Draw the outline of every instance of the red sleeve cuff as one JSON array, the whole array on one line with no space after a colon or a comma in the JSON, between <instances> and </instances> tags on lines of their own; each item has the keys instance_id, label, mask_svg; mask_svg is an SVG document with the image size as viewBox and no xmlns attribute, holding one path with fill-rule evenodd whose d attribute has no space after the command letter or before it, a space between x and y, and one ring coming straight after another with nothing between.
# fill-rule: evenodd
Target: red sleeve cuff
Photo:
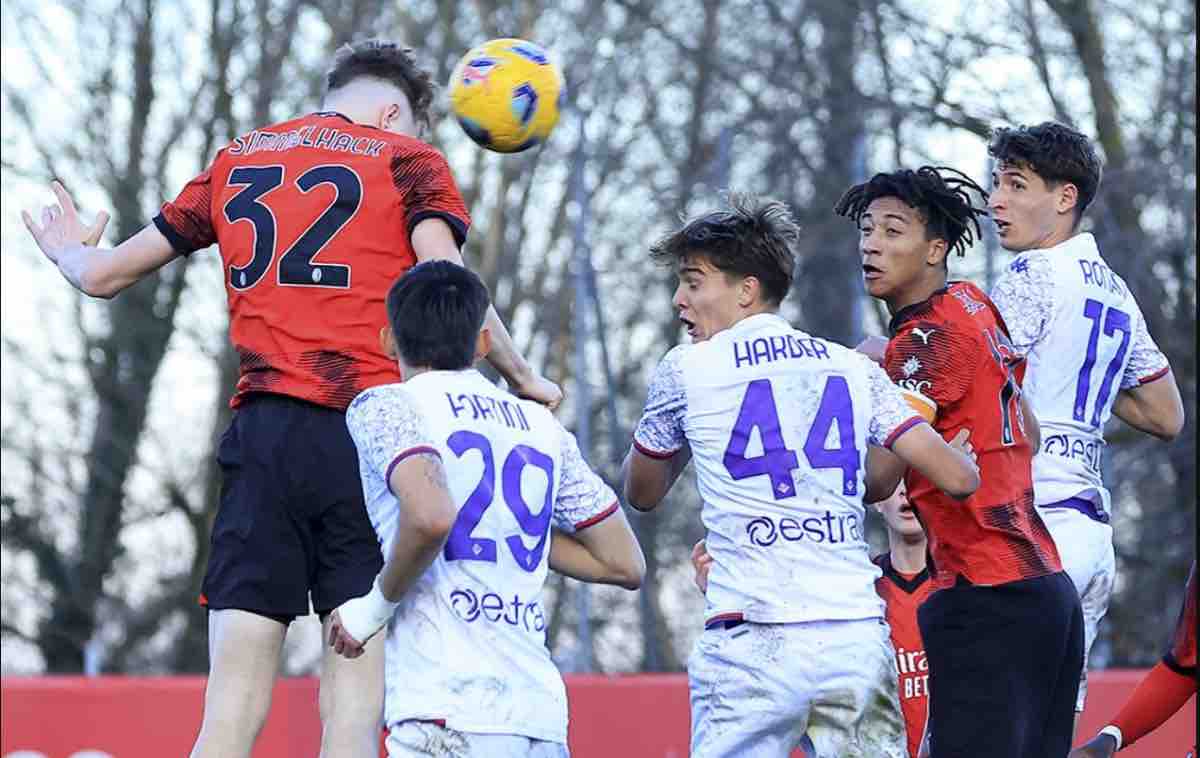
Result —
<instances>
[{"instance_id":1,"label":"red sleeve cuff","mask_svg":"<svg viewBox=\"0 0 1200 758\"><path fill-rule=\"evenodd\" d=\"M1163 377L1171 371L1170 366L1169 365L1145 377L1141 377L1136 381L1139 386L1144 385L1157 380Z\"/></svg>"},{"instance_id":2,"label":"red sleeve cuff","mask_svg":"<svg viewBox=\"0 0 1200 758\"><path fill-rule=\"evenodd\" d=\"M660 460L666 460L672 458L679 450L669 451L659 451L653 450L644 446L640 443L635 438L633 442L635 449L644 455L653 459Z\"/></svg>"},{"instance_id":3,"label":"red sleeve cuff","mask_svg":"<svg viewBox=\"0 0 1200 758\"><path fill-rule=\"evenodd\" d=\"M390 476L396 466L405 459L414 455L421 454L430 454L440 459L440 453L436 448L426 445L422 445L412 447L397 454L388 466L385 473L385 483L390 482Z\"/></svg>"},{"instance_id":4,"label":"red sleeve cuff","mask_svg":"<svg viewBox=\"0 0 1200 758\"><path fill-rule=\"evenodd\" d=\"M589 518L575 524L574 528L576 532L592 526L606 519L618 511L619 505L615 500L612 504L601 512Z\"/></svg>"},{"instance_id":5,"label":"red sleeve cuff","mask_svg":"<svg viewBox=\"0 0 1200 758\"><path fill-rule=\"evenodd\" d=\"M1180 675L1161 663L1150 670L1134 690L1111 723L1121 729L1126 746L1154 730L1179 710L1197 690L1196 679Z\"/></svg>"},{"instance_id":6,"label":"red sleeve cuff","mask_svg":"<svg viewBox=\"0 0 1200 758\"><path fill-rule=\"evenodd\" d=\"M890 449L896 440L905 433L917 425L927 423L921 416L913 416L901 424L887 436L884 442L884 447Z\"/></svg>"}]
</instances>

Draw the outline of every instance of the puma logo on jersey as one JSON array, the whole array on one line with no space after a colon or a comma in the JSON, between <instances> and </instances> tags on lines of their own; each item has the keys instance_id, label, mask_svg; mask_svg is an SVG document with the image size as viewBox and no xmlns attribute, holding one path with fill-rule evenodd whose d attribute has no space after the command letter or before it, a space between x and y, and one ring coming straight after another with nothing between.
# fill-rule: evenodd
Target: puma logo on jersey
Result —
<instances>
[{"instance_id":1,"label":"puma logo on jersey","mask_svg":"<svg viewBox=\"0 0 1200 758\"><path fill-rule=\"evenodd\" d=\"M928 346L930 338L936 330L932 328L927 331L924 331L919 328L914 327L911 332L921 339L922 343L926 346Z\"/></svg>"}]
</instances>

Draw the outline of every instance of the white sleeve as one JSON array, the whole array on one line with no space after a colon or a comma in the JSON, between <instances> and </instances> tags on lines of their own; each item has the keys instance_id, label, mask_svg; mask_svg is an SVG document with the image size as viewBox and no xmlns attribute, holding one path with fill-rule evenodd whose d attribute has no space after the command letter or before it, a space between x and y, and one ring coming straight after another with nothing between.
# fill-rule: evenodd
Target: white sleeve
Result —
<instances>
[{"instance_id":1,"label":"white sleeve","mask_svg":"<svg viewBox=\"0 0 1200 758\"><path fill-rule=\"evenodd\" d=\"M346 422L362 462L369 466L387 482L395 465L408 456L419 453L440 455L428 432L423 418L414 400L408 392L398 385L384 385L369 389L358 395L346 411Z\"/></svg>"},{"instance_id":2,"label":"white sleeve","mask_svg":"<svg viewBox=\"0 0 1200 758\"><path fill-rule=\"evenodd\" d=\"M653 458L669 458L681 449L686 442L683 423L686 411L686 398L680 364L686 345L680 345L668 352L656 369L648 388L646 405L634 432L634 446L643 453Z\"/></svg>"},{"instance_id":3,"label":"white sleeve","mask_svg":"<svg viewBox=\"0 0 1200 758\"><path fill-rule=\"evenodd\" d=\"M562 466L559 478L557 498L553 511L554 527L568 533L573 533L599 522L616 512L619 506L615 493L585 462L574 435L565 429L561 429L561 456Z\"/></svg>"},{"instance_id":4,"label":"white sleeve","mask_svg":"<svg viewBox=\"0 0 1200 758\"><path fill-rule=\"evenodd\" d=\"M905 432L917 425L926 422L914 410L897 387L881 367L864 358L869 364L869 383L871 403L871 414L868 432L868 441L872 444L890 448L894 441Z\"/></svg>"},{"instance_id":5,"label":"white sleeve","mask_svg":"<svg viewBox=\"0 0 1200 758\"><path fill-rule=\"evenodd\" d=\"M1040 342L1045 333L1047 320L1054 311L1053 296L1054 288L1051 264L1044 255L1020 255L1005 269L994 286L990 296L1000 313L1008 330L1010 339L1014 346L1021 354L1026 355Z\"/></svg>"},{"instance_id":6,"label":"white sleeve","mask_svg":"<svg viewBox=\"0 0 1200 758\"><path fill-rule=\"evenodd\" d=\"M1144 315L1139 311L1134 314L1135 319L1134 330L1131 339L1129 359L1121 379L1120 389L1130 389L1160 378L1170 370L1168 359L1160 350L1148 330Z\"/></svg>"}]
</instances>

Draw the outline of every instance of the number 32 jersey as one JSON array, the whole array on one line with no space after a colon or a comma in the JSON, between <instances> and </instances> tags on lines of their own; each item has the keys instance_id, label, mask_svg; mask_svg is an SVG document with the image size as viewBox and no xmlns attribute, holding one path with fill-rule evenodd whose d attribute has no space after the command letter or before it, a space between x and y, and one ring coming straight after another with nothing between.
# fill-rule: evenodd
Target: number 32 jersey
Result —
<instances>
[{"instance_id":1,"label":"number 32 jersey","mask_svg":"<svg viewBox=\"0 0 1200 758\"><path fill-rule=\"evenodd\" d=\"M424 372L402 383L377 386L359 395L347 409L347 424L358 451L360 472L368 512L386 557L403 523L387 481L395 465L413 453L440 455L458 514L442 553L404 597L387 630L385 716L388 726L412 719L442 722L451 729L472 733L514 734L565 744L567 735L567 704L564 684L544 643L548 614L541 594L547 575L551 526L570 534L595 524L618 511L615 493L585 464L575 439L546 408L503 392L474 370Z\"/></svg>"},{"instance_id":2,"label":"number 32 jersey","mask_svg":"<svg viewBox=\"0 0 1200 758\"><path fill-rule=\"evenodd\" d=\"M1053 248L1026 252L1014 259L992 290L992 299L1007 324L1013 345L1029 362L1023 389L1042 427L1042 447L1032 464L1036 502L1039 506L1075 497L1088 498L1107 513L1110 497L1102 481L1103 430L1118 392L1158 379L1168 372L1169 364L1150 336L1143 314L1123 279L1106 265L1091 234L1080 234Z\"/></svg>"},{"instance_id":3,"label":"number 32 jersey","mask_svg":"<svg viewBox=\"0 0 1200 758\"><path fill-rule=\"evenodd\" d=\"M647 403L633 440L638 450L649 457L668 458L689 444L696 470L708 551L713 558L706 595L708 623L739 619L768 623L861 619L883 616L882 604L872 585L881 572L870 560L864 527L865 456L868 444L887 445L921 422L883 371L861 354L794 329L777 314L760 314L746 318L706 341L678 346L665 355L650 383Z\"/></svg>"},{"instance_id":4,"label":"number 32 jersey","mask_svg":"<svg viewBox=\"0 0 1200 758\"><path fill-rule=\"evenodd\" d=\"M341 410L364 388L399 380L396 364L384 355L378 341L379 329L386 324L385 296L394 281L417 262L409 238L417 223L432 216L445 220L461 246L469 225L469 216L443 156L425 142L352 122L340 113L313 114L250 132L220 150L210 167L186 185L175 200L164 204L154 223L179 253L188 254L217 242L221 254L230 315L230 336L240 359L240 376L232 405L238 406L249 392L269 392L288 395Z\"/></svg>"}]
</instances>

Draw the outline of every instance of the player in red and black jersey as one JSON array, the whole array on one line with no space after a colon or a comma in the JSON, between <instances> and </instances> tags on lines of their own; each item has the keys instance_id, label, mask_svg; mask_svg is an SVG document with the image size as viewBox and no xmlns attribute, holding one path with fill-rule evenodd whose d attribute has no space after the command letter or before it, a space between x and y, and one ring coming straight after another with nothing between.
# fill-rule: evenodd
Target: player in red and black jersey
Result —
<instances>
[{"instance_id":1,"label":"player in red and black jersey","mask_svg":"<svg viewBox=\"0 0 1200 758\"><path fill-rule=\"evenodd\" d=\"M895 651L900 703L905 723L910 758L917 758L928 715L929 678L927 657L918 622L917 611L934 590L926 560L927 540L902 482L891 497L873 504L884 520L888 536L889 551L873 559L883 572L875 584L876 592L884 600L892 645Z\"/></svg>"},{"instance_id":2,"label":"player in red and black jersey","mask_svg":"<svg viewBox=\"0 0 1200 758\"><path fill-rule=\"evenodd\" d=\"M234 140L141 231L112 250L96 249L107 216L85 229L63 187L54 184L60 204L44 209L40 225L24 213L25 223L46 255L73 285L88 295L110 298L170 261L216 243L221 254L230 314L230 337L242 360L233 421L218 447L224 482L201 597L209 612L211 671L206 690L204 720L192 756L247 756L266 716L284 634L291 620L313 608L324 618L341 603L369 591L383 559L363 502L355 448L345 424L344 409L362 389L401 379L382 339L387 331L385 297L393 281L421 260L445 259L456 263L471 220L442 154L416 137L427 124L433 86L405 49L391 42L371 41L339 48L329 74L323 111L255 130ZM322 755L376 755L382 703L382 640L353 662L327 651L321 672ZM554 406L562 399L559 388L530 370L492 308L485 322L494 339L488 359L518 393Z\"/></svg>"},{"instance_id":3,"label":"player in red and black jersey","mask_svg":"<svg viewBox=\"0 0 1200 758\"><path fill-rule=\"evenodd\" d=\"M1156 729L1182 708L1200 687L1197 677L1197 606L1200 601L1200 589L1197 585L1196 565L1193 561L1187 583L1183 602L1168 650L1161 660L1138 685L1109 725L1105 726L1096 737L1070 754L1070 758L1109 758L1116 752Z\"/></svg>"},{"instance_id":4,"label":"player in red and black jersey","mask_svg":"<svg viewBox=\"0 0 1200 758\"><path fill-rule=\"evenodd\" d=\"M923 168L877 175L847 191L834 210L858 223L866 289L889 306L892 339L874 356L947 440L966 428L977 455L982 485L962 502L945 496L915 471L906 475L909 493L929 539L929 565L936 591L920 608L919 620L930 669L930 740L933 756L1041 757L1069 752L1083 643L1082 616L1074 585L1062 571L1055 544L1034 508L1031 465L1037 434L1036 421L1020 397L1021 360L1010 347L1004 322L986 295L970 283L947 283L947 256L968 246L985 210L972 204L970 192L986 195L973 181L948 169Z\"/></svg>"}]
</instances>

